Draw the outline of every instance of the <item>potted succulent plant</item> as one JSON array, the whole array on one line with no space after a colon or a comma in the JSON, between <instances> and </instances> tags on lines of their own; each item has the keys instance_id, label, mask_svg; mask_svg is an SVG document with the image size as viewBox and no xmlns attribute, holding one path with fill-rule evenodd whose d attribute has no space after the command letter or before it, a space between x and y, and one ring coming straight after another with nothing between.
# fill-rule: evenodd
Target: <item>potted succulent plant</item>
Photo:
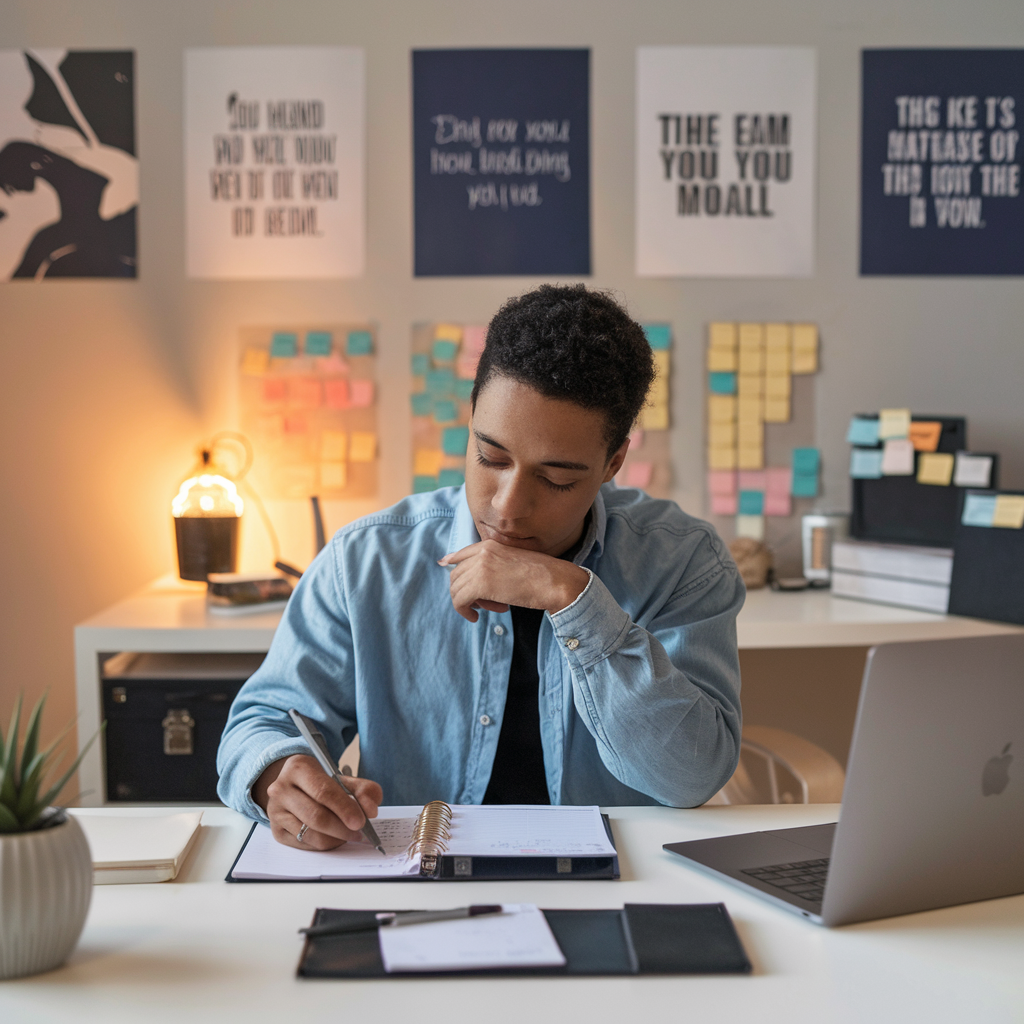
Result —
<instances>
[{"instance_id":1,"label":"potted succulent plant","mask_svg":"<svg viewBox=\"0 0 1024 1024\"><path fill-rule=\"evenodd\" d=\"M89 846L80 825L63 808L54 805L95 736L64 773L50 786L50 776L62 757L59 748L70 726L47 749L39 750L40 727L45 696L38 701L28 720L19 756L19 739L22 699L19 694L6 738L0 730L0 980L51 970L65 961L76 945L86 918L92 895L92 866Z\"/></svg>"}]
</instances>

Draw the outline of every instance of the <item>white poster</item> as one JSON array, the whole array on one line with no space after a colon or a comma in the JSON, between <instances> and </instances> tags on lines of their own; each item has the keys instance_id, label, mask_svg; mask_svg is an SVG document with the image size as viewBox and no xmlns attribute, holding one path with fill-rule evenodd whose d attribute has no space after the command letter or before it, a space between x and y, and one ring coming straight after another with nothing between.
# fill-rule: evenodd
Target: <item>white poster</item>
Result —
<instances>
[{"instance_id":1,"label":"white poster","mask_svg":"<svg viewBox=\"0 0 1024 1024\"><path fill-rule=\"evenodd\" d=\"M636 154L636 264L638 276L743 277L806 277L814 273L814 222L816 130L816 57L814 49L799 47L662 47L638 47Z\"/></svg>"},{"instance_id":2,"label":"white poster","mask_svg":"<svg viewBox=\"0 0 1024 1024\"><path fill-rule=\"evenodd\" d=\"M296 279L353 277L363 274L365 221L364 176L364 57L361 49L341 47L228 47L185 50L185 155L187 222L187 273L190 278L241 279Z\"/></svg>"}]
</instances>

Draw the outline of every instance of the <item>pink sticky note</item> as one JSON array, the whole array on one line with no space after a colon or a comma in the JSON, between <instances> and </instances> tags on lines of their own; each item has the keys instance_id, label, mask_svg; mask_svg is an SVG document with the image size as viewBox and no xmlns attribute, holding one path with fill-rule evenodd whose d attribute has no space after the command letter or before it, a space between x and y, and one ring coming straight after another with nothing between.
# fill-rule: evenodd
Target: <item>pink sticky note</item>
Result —
<instances>
[{"instance_id":1,"label":"pink sticky note","mask_svg":"<svg viewBox=\"0 0 1024 1024\"><path fill-rule=\"evenodd\" d=\"M307 421L305 415L300 413L286 415L284 418L284 430L285 434L298 434L305 433L307 429Z\"/></svg>"},{"instance_id":2,"label":"pink sticky note","mask_svg":"<svg viewBox=\"0 0 1024 1024\"><path fill-rule=\"evenodd\" d=\"M736 473L732 471L712 470L708 472L708 489L710 494L724 496L735 496L737 491L736 482Z\"/></svg>"},{"instance_id":3,"label":"pink sticky note","mask_svg":"<svg viewBox=\"0 0 1024 1024\"><path fill-rule=\"evenodd\" d=\"M630 487L643 488L649 485L652 477L653 469L652 463L648 462L634 462L626 467L626 485Z\"/></svg>"},{"instance_id":4,"label":"pink sticky note","mask_svg":"<svg viewBox=\"0 0 1024 1024\"><path fill-rule=\"evenodd\" d=\"M791 496L787 493L783 494L774 494L769 492L765 494L764 503L764 514L768 516L791 516L792 508Z\"/></svg>"},{"instance_id":5,"label":"pink sticky note","mask_svg":"<svg viewBox=\"0 0 1024 1024\"><path fill-rule=\"evenodd\" d=\"M321 382L317 379L308 377L297 377L291 379L289 383L289 397L292 404L301 408L316 408L321 404L322 398Z\"/></svg>"},{"instance_id":6,"label":"pink sticky note","mask_svg":"<svg viewBox=\"0 0 1024 1024\"><path fill-rule=\"evenodd\" d=\"M346 409L350 407L350 398L349 381L343 378L338 379L329 379L324 382L324 389L327 407L334 409Z\"/></svg>"},{"instance_id":7,"label":"pink sticky note","mask_svg":"<svg viewBox=\"0 0 1024 1024\"><path fill-rule=\"evenodd\" d=\"M282 401L286 398L287 390L287 380L280 378L268 378L263 381L263 399L267 402L278 402Z\"/></svg>"},{"instance_id":8,"label":"pink sticky note","mask_svg":"<svg viewBox=\"0 0 1024 1024\"><path fill-rule=\"evenodd\" d=\"M713 514L720 515L735 515L737 511L737 499L736 495L711 494L711 510Z\"/></svg>"},{"instance_id":9,"label":"pink sticky note","mask_svg":"<svg viewBox=\"0 0 1024 1024\"><path fill-rule=\"evenodd\" d=\"M463 332L463 345L466 351L471 354L478 357L482 353L485 346L487 329L486 326L474 325L464 327Z\"/></svg>"},{"instance_id":10,"label":"pink sticky note","mask_svg":"<svg viewBox=\"0 0 1024 1024\"><path fill-rule=\"evenodd\" d=\"M373 381L362 379L352 379L350 382L350 400L353 408L363 408L372 405L374 396L374 386Z\"/></svg>"},{"instance_id":11,"label":"pink sticky note","mask_svg":"<svg viewBox=\"0 0 1024 1024\"><path fill-rule=\"evenodd\" d=\"M766 469L766 485L765 490L768 495L789 497L791 492L792 471L790 467L775 467ZM786 513L766 513L769 514L791 514L787 511Z\"/></svg>"},{"instance_id":12,"label":"pink sticky note","mask_svg":"<svg viewBox=\"0 0 1024 1024\"><path fill-rule=\"evenodd\" d=\"M338 375L347 374L350 368L348 363L337 353L334 353L328 357L318 358L314 360L318 372L324 375Z\"/></svg>"},{"instance_id":13,"label":"pink sticky note","mask_svg":"<svg viewBox=\"0 0 1024 1024\"><path fill-rule=\"evenodd\" d=\"M456 372L458 377L466 379L474 379L475 377L480 357L477 355L461 355L456 363Z\"/></svg>"},{"instance_id":14,"label":"pink sticky note","mask_svg":"<svg viewBox=\"0 0 1024 1024\"><path fill-rule=\"evenodd\" d=\"M739 490L762 491L766 491L766 475L765 471L740 471L738 475L738 484Z\"/></svg>"},{"instance_id":15,"label":"pink sticky note","mask_svg":"<svg viewBox=\"0 0 1024 1024\"><path fill-rule=\"evenodd\" d=\"M644 430L639 429L632 432L629 436L629 450L643 446L644 436Z\"/></svg>"}]
</instances>

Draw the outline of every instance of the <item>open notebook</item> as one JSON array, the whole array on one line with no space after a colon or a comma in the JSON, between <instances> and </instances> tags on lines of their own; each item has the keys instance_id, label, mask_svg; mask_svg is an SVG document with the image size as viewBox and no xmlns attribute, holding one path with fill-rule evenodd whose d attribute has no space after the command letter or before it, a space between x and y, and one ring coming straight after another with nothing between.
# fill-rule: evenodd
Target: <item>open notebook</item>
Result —
<instances>
[{"instance_id":1,"label":"open notebook","mask_svg":"<svg viewBox=\"0 0 1024 1024\"><path fill-rule=\"evenodd\" d=\"M385 879L501 879L562 877L569 878L618 878L618 862L607 818L594 806L501 805L448 805L437 801L422 808L414 806L381 807L373 823L387 855L382 855L367 844L351 842L329 853L296 849L275 842L268 825L255 824L229 873L228 881L322 881Z\"/></svg>"}]
</instances>

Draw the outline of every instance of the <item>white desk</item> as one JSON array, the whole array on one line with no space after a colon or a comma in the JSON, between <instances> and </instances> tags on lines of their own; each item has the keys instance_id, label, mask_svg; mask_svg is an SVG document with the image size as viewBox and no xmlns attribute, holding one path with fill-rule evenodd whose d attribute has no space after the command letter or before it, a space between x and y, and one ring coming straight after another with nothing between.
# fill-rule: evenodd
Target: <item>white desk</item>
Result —
<instances>
[{"instance_id":1,"label":"white desk","mask_svg":"<svg viewBox=\"0 0 1024 1024\"><path fill-rule=\"evenodd\" d=\"M661 849L662 842L835 820L836 806L702 808L611 808L623 876L621 882L440 883L230 884L222 882L249 824L227 809L206 809L202 836L175 883L97 887L83 939L67 965L57 971L0 985L0 1019L5 1022L195 1024L230 1021L299 1024L310 1022L551 1022L746 1022L906 1024L911 1021L999 1024L1024 1020L1024 895L829 931L693 871ZM726 902L755 968L754 976L574 979L310 981L294 977L301 946L295 930L309 922L315 907L441 907L463 905L471 895L474 902L524 901L550 907L619 907L625 902ZM90 813L154 813L121 809Z\"/></svg>"}]
</instances>

